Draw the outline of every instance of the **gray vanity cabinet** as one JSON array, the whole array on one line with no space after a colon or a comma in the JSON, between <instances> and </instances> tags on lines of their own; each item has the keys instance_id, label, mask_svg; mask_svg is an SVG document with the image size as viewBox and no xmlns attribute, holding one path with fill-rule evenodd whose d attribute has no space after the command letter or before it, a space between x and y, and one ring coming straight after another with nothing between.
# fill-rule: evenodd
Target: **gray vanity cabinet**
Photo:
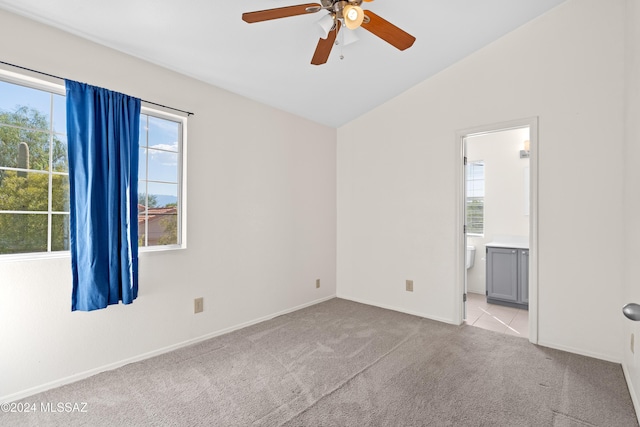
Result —
<instances>
[{"instance_id":1,"label":"gray vanity cabinet","mask_svg":"<svg viewBox=\"0 0 640 427\"><path fill-rule=\"evenodd\" d=\"M522 308L528 307L528 249L493 247L487 246L486 251L487 255L486 274L487 298L487 302Z\"/></svg>"}]
</instances>

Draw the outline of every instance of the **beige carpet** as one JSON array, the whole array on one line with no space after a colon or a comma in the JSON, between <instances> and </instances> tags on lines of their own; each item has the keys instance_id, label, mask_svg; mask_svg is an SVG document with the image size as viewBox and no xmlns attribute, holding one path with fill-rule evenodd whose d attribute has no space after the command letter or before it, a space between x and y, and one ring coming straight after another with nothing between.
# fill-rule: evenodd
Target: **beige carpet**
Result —
<instances>
[{"instance_id":1,"label":"beige carpet","mask_svg":"<svg viewBox=\"0 0 640 427\"><path fill-rule=\"evenodd\" d=\"M31 413L0 413L0 426L216 426L281 425L302 426L638 426L620 365L531 345L527 340L467 326L457 327L334 298L324 303L148 360L136 363L25 399L21 402L36 403L38 411ZM41 412L42 401L52 404L86 402L85 412Z\"/></svg>"}]
</instances>

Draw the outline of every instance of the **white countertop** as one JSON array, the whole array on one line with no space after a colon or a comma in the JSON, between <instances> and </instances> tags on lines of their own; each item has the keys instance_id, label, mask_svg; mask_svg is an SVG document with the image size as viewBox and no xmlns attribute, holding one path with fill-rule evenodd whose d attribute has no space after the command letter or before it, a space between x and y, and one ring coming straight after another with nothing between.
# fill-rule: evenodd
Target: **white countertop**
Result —
<instances>
[{"instance_id":1,"label":"white countertop","mask_svg":"<svg viewBox=\"0 0 640 427\"><path fill-rule=\"evenodd\" d=\"M503 238L498 237L494 240L490 242L485 244L485 246L491 247L506 248L529 249L529 240L527 237L519 236L503 236Z\"/></svg>"},{"instance_id":2,"label":"white countertop","mask_svg":"<svg viewBox=\"0 0 640 427\"><path fill-rule=\"evenodd\" d=\"M529 247L528 242L491 242L484 245L488 247L506 248L525 249L529 249Z\"/></svg>"}]
</instances>

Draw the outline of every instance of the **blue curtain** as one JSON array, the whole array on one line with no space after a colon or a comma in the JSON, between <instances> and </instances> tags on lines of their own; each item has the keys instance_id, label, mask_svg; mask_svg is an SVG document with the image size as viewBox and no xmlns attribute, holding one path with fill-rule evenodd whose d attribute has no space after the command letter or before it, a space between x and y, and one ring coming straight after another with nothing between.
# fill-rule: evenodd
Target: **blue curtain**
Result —
<instances>
[{"instance_id":1,"label":"blue curtain","mask_svg":"<svg viewBox=\"0 0 640 427\"><path fill-rule=\"evenodd\" d=\"M139 147L140 99L77 82L66 80L66 98L70 191L70 245L73 282L72 297L72 310L89 311L103 308L121 301L126 305L134 301L138 292L138 252L137 235L138 231L137 190Z\"/></svg>"}]
</instances>

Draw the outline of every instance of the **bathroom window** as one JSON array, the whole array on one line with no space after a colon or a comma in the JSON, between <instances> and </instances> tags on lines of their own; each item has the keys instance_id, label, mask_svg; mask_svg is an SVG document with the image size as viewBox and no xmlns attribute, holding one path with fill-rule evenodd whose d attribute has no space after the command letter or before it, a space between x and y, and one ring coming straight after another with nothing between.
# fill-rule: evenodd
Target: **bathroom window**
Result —
<instances>
[{"instance_id":1,"label":"bathroom window","mask_svg":"<svg viewBox=\"0 0 640 427\"><path fill-rule=\"evenodd\" d=\"M467 163L466 174L466 229L468 235L483 235L484 231L484 204L485 182L484 161L473 161Z\"/></svg>"}]
</instances>

